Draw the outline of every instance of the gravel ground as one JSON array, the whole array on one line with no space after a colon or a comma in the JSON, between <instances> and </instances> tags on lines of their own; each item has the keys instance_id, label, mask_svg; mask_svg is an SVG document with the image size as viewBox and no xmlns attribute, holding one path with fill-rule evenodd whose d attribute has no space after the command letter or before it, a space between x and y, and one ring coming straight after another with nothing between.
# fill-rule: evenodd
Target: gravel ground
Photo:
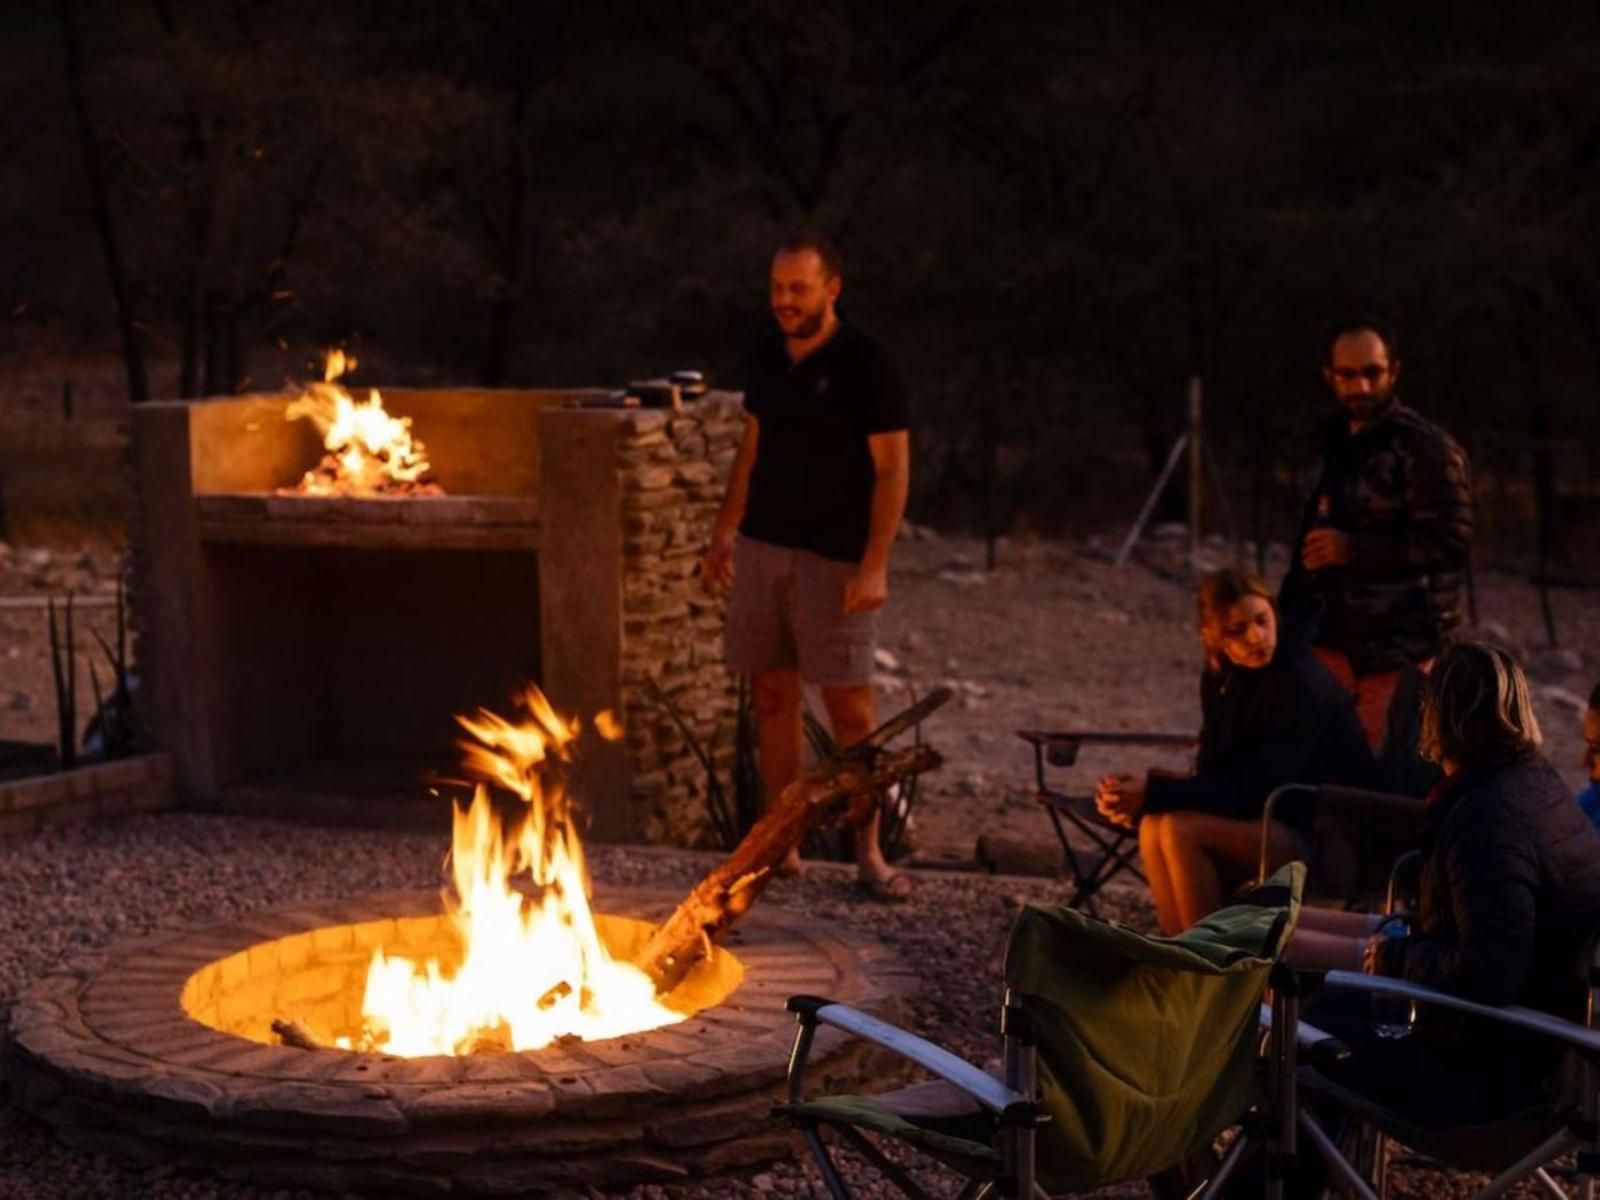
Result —
<instances>
[{"instance_id":1,"label":"gravel ground","mask_svg":"<svg viewBox=\"0 0 1600 1200\"><path fill-rule=\"evenodd\" d=\"M960 696L926 726L948 764L927 779L918 811L918 852L923 859L968 860L980 831L1032 839L1051 836L1031 800L1028 756L1011 731L1020 727L1191 728L1196 721L1196 659L1189 592L1158 561L1118 572L1097 548L1040 542L1006 543L996 572L981 571L982 547L970 541L937 539L923 531L896 549L895 596L885 616L882 645L892 654L879 679L885 712L899 705L908 684L952 683ZM445 838L302 829L193 815L173 815L0 841L0 870L11 885L0 895L0 1018L18 990L68 957L169 924L228 920L251 909L439 882ZM915 1028L973 1059L991 1057L998 986L993 965L1012 913L1021 898L1065 899L1058 884L919 871L913 903L899 907L863 906L848 889L848 873L819 863L804 882L777 884L770 901L872 930L913 962L937 964L910 1019ZM1479 580L1479 616L1484 629L1517 647L1529 664L1550 758L1576 783L1582 700L1600 670L1600 607L1593 591L1557 590L1552 599L1563 650L1544 648L1536 593L1524 580L1485 571ZM0 1080L0 1200L11 1197L250 1197L282 1195L198 1178L137 1172L57 1146L49 1131L5 1103ZM0 610L0 736L48 740L55 730L43 612ZM104 592L117 573L114 547L62 546L44 553L0 547L0 597ZM597 879L687 887L711 859L672 852L595 847L590 855ZM780 1164L748 1178L707 1182L686 1192L694 1197L821 1193L808 1164ZM86 609L80 626L79 713L88 713L91 629L110 635L110 613ZM1465 1194L1464 1181L1400 1172L1394 1196ZM1124 891L1114 897L1114 915L1143 928L1151 923L1147 897ZM1083 785L1102 771L1143 766L1087 754L1073 781ZM684 1196L684 1189L640 1189L635 1197Z\"/></svg>"},{"instance_id":2,"label":"gravel ground","mask_svg":"<svg viewBox=\"0 0 1600 1200\"><path fill-rule=\"evenodd\" d=\"M423 888L438 884L446 837L297 828L274 823L185 814L160 815L0 841L0 874L9 884L0 895L0 1015L20 990L68 958L166 926L229 920L254 909L397 888ZM1065 899L1057 882L919 871L911 903L889 906L864 903L849 889L850 872L819 863L800 880L778 882L763 900L870 930L910 961L938 965L909 1015L912 1026L980 1062L998 1052L992 1030L998 999L997 956L1014 910L1023 899ZM0 1105L0 1197L88 1200L129 1197L252 1198L289 1195L180 1174L126 1169L107 1159L74 1152L58 1144L48 1129L19 1111L7 1098ZM706 855L597 846L590 849L591 871L599 881L688 887L714 859ZM637 1188L632 1197L823 1195L810 1163L780 1163L752 1176L709 1181L690 1189ZM1116 916L1148 926L1151 912L1143 897L1123 892L1114 903Z\"/></svg>"},{"instance_id":3,"label":"gravel ground","mask_svg":"<svg viewBox=\"0 0 1600 1200\"><path fill-rule=\"evenodd\" d=\"M0 875L10 884L0 895L0 1026L19 991L66 959L168 926L231 920L252 910L397 888L423 888L438 884L446 837L316 829L192 814L166 814L0 841ZM907 1016L910 1026L973 1061L991 1060L999 1049L993 1028L999 993L998 958L1016 908L1024 901L1061 902L1064 889L1058 882L919 870L910 903L891 906L864 903L853 893L847 868L815 863L801 880L777 882L763 900L869 930L911 962L936 964ZM0 1079L0 1200L120 1200L145 1196L165 1200L283 1200L312 1194L267 1190L172 1171L133 1169L61 1146L48 1128L14 1107ZM712 1200L827 1195L808 1158L689 1186L641 1187L625 1194L633 1200ZM595 846L590 849L591 873L603 882L688 888L714 860L713 856L655 849ZM1403 1170L1392 1173L1392 1196L1465 1196L1474 1179ZM1153 914L1143 890L1111 890L1103 911L1137 928L1152 928ZM899 1195L859 1160L841 1151L839 1162L862 1197ZM953 1179L926 1162L901 1158L936 1196L954 1195ZM1146 1195L1142 1183L1097 1192L1102 1200Z\"/></svg>"}]
</instances>

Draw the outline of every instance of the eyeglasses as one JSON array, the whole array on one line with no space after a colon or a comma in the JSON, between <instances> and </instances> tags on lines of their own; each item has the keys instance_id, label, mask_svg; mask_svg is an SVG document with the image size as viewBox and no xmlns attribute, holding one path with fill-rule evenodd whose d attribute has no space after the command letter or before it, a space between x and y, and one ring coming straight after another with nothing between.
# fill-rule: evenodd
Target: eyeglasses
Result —
<instances>
[{"instance_id":1,"label":"eyeglasses","mask_svg":"<svg viewBox=\"0 0 1600 1200\"><path fill-rule=\"evenodd\" d=\"M1385 365L1370 364L1359 368L1345 367L1332 367L1328 368L1330 375L1341 382L1353 382L1358 379L1363 379L1370 383L1376 383L1385 377L1389 372L1389 367Z\"/></svg>"}]
</instances>

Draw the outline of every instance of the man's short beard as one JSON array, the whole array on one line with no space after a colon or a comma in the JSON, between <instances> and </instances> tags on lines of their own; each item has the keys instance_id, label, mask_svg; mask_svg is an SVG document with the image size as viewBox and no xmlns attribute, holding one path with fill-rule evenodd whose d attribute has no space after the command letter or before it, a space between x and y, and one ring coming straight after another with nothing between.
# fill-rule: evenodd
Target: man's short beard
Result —
<instances>
[{"instance_id":1,"label":"man's short beard","mask_svg":"<svg viewBox=\"0 0 1600 1200\"><path fill-rule=\"evenodd\" d=\"M827 311L823 309L818 309L809 313L803 314L793 328L785 331L786 337L803 340L815 336L822 329Z\"/></svg>"},{"instance_id":2,"label":"man's short beard","mask_svg":"<svg viewBox=\"0 0 1600 1200\"><path fill-rule=\"evenodd\" d=\"M1365 395L1350 397L1340 397L1340 402L1346 413L1352 419L1365 421L1382 414L1395 402L1395 395L1392 388L1381 393L1370 393Z\"/></svg>"}]
</instances>

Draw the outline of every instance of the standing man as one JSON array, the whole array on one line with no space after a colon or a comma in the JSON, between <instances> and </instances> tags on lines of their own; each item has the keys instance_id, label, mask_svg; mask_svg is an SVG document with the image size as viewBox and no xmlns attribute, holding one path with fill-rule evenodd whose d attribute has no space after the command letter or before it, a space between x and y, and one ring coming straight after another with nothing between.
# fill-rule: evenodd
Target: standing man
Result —
<instances>
[{"instance_id":1,"label":"standing man","mask_svg":"<svg viewBox=\"0 0 1600 1200\"><path fill-rule=\"evenodd\" d=\"M1448 434L1399 401L1395 389L1401 366L1393 335L1377 321L1351 321L1333 331L1324 377L1340 407L1322 430L1322 469L1303 518L1279 602L1285 614L1308 618L1321 606L1315 649L1322 662L1352 692L1361 722L1375 751L1382 739L1390 702L1404 670L1427 671L1452 632L1463 623L1462 582L1473 529L1473 513L1466 454Z\"/></svg>"},{"instance_id":2,"label":"standing man","mask_svg":"<svg viewBox=\"0 0 1600 1200\"><path fill-rule=\"evenodd\" d=\"M730 671L751 674L765 802L770 806L800 773L803 738L802 680L820 688L835 739L842 747L858 741L878 725L871 680L874 664L876 613L887 600L889 556L904 510L909 484L908 398L901 376L881 346L835 312L843 281L838 255L826 236L805 232L780 245L770 265L770 305L778 328L758 347L747 369L744 432L702 567L707 588L729 593L724 646ZM891 870L880 851L877 812L855 835L861 887L880 900L901 900L909 891L909 879ZM798 870L798 853L785 866Z\"/></svg>"}]
</instances>

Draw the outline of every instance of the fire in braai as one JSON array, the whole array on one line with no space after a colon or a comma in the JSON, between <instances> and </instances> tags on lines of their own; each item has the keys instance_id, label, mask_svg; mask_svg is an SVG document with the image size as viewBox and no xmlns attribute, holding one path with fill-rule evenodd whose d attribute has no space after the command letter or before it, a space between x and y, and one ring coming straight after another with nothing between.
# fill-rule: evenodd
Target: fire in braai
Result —
<instances>
[{"instance_id":1,"label":"fire in braai","mask_svg":"<svg viewBox=\"0 0 1600 1200\"><path fill-rule=\"evenodd\" d=\"M431 468L423 442L411 434L411 418L389 415L377 389L369 389L366 402L357 402L338 380L356 367L357 361L337 348L326 353L323 381L310 383L300 397L287 405L286 419L311 419L322 436L326 453L317 466L305 474L297 486L278 490L287 495L379 497L441 495L444 490L430 480Z\"/></svg>"}]
</instances>

